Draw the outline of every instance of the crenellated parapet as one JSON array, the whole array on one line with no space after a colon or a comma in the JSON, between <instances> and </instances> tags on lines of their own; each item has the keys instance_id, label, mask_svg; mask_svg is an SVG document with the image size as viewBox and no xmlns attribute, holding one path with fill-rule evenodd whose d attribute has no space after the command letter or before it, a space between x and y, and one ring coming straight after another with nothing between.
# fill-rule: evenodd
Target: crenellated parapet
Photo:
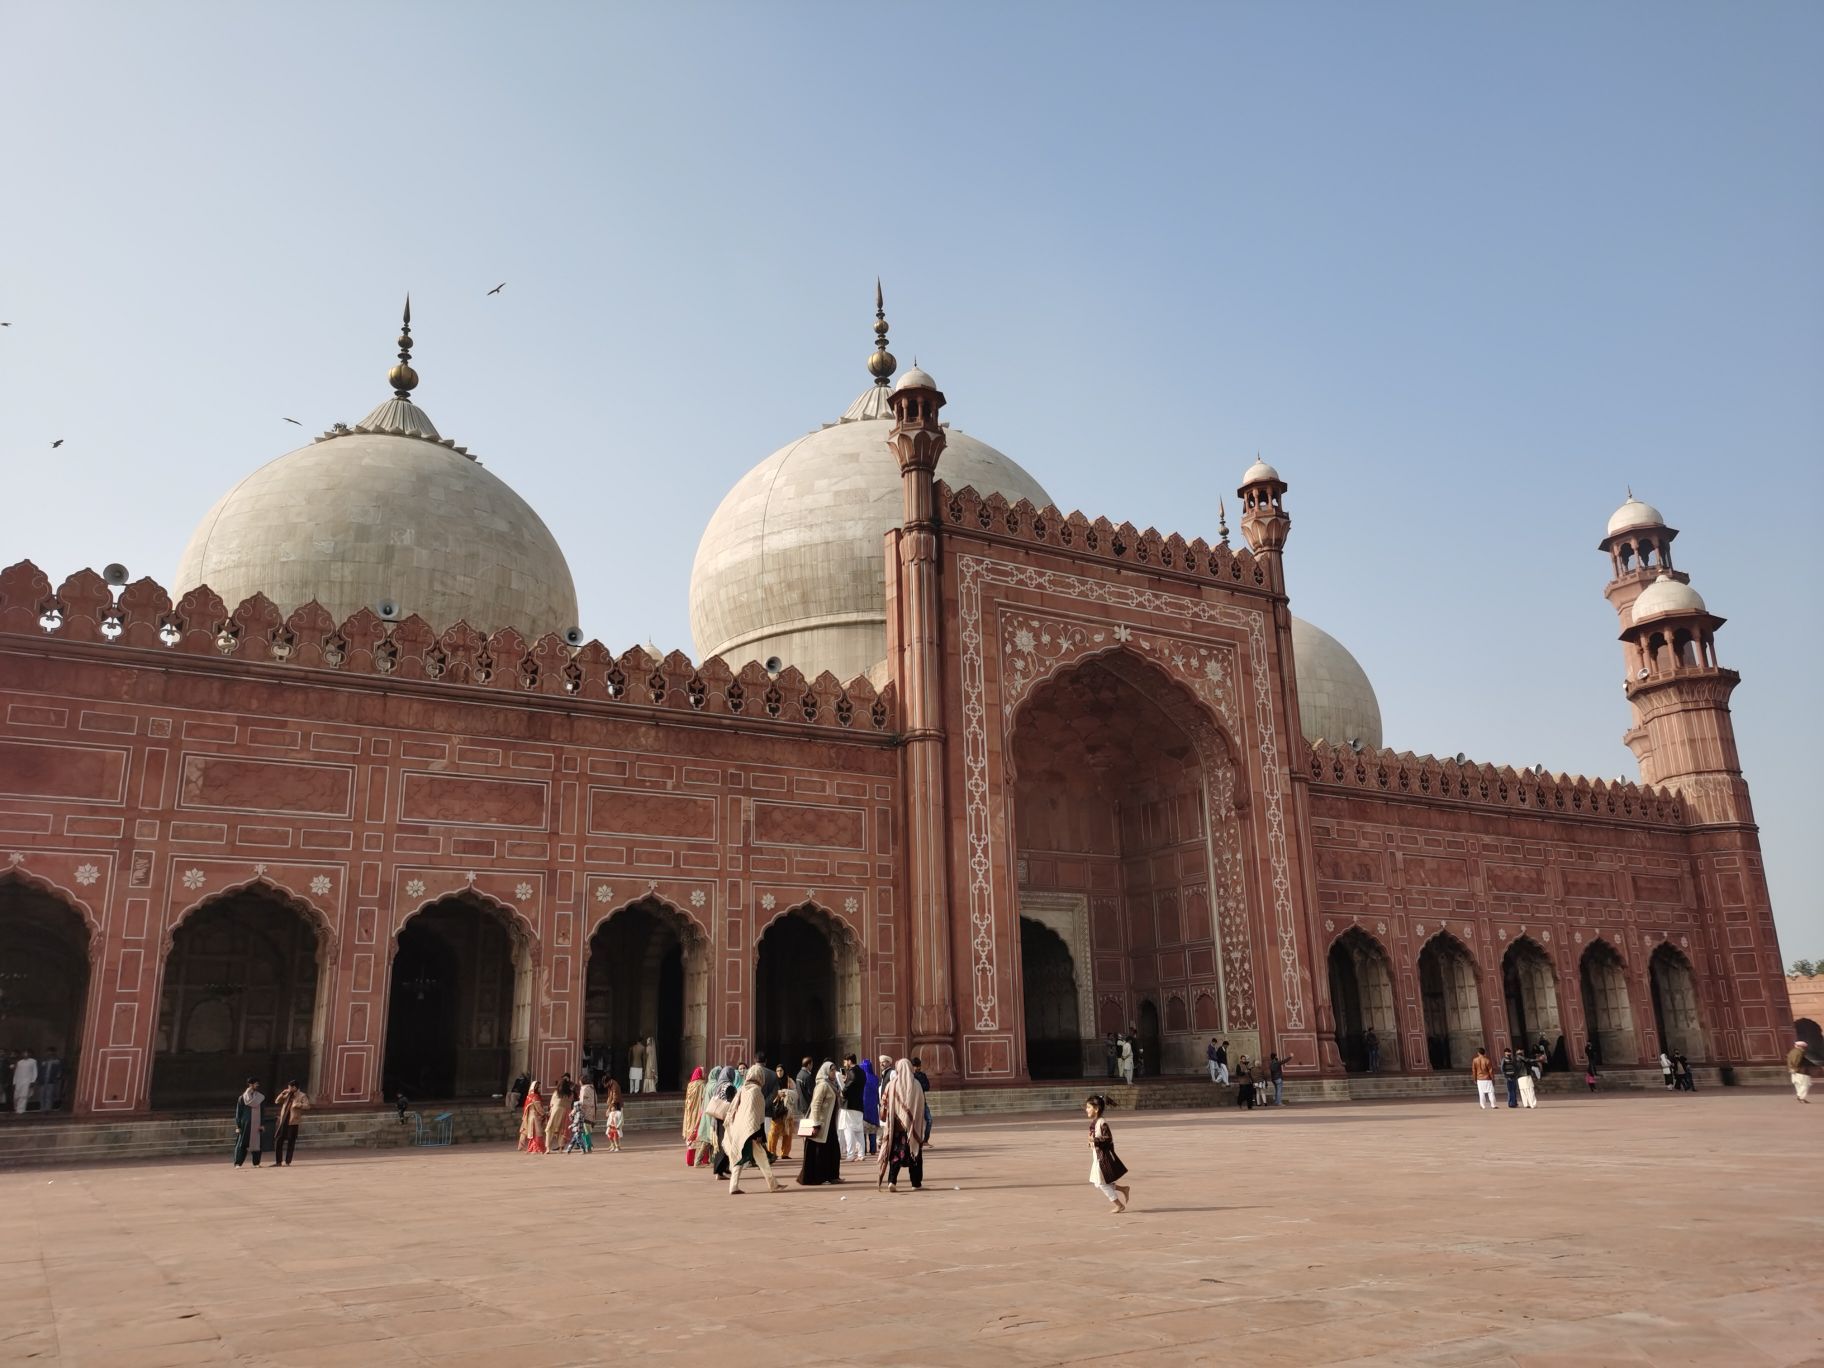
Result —
<instances>
[{"instance_id":1,"label":"crenellated parapet","mask_svg":"<svg viewBox=\"0 0 1824 1368\"><path fill-rule=\"evenodd\" d=\"M1105 517L1091 519L1081 512L1061 513L1054 505L1039 509L1026 500L1011 502L998 493L983 496L970 486L956 491L940 481L935 488L935 501L943 524L978 534L1059 551L1079 559L1094 559L1207 584L1218 584L1254 592L1274 593L1273 577L1250 549L1233 549L1224 542L1213 547L1201 538L1188 541L1178 534L1163 535L1152 528L1137 530L1131 523L1111 524Z\"/></svg>"},{"instance_id":2,"label":"crenellated parapet","mask_svg":"<svg viewBox=\"0 0 1824 1368\"><path fill-rule=\"evenodd\" d=\"M617 654L595 639L576 647L554 633L533 640L508 627L487 634L461 621L440 631L415 615L389 623L366 607L340 622L314 600L287 614L259 593L231 609L206 585L190 590L176 604L156 581L144 577L115 592L93 569L78 570L56 588L35 564L24 560L0 571L0 633L177 655L224 658L294 669L311 669L668 710L761 723L787 723L886 735L897 732L894 686L878 690L863 676L844 683L827 671L808 681L794 666L771 674L757 661L735 668L718 656L698 664L678 650L657 659L638 646Z\"/></svg>"},{"instance_id":3,"label":"crenellated parapet","mask_svg":"<svg viewBox=\"0 0 1824 1368\"><path fill-rule=\"evenodd\" d=\"M1688 821L1685 799L1680 792L1622 781L1612 782L1445 759L1390 750L1356 749L1320 740L1305 747L1304 764L1313 784L1395 798L1460 803L1559 817L1582 817L1683 827Z\"/></svg>"}]
</instances>

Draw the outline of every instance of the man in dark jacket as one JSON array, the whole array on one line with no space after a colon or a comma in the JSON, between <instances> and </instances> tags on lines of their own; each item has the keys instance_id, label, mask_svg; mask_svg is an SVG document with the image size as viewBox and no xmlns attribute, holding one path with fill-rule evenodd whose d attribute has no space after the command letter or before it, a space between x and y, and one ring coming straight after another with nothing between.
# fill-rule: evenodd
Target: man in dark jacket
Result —
<instances>
[{"instance_id":1,"label":"man in dark jacket","mask_svg":"<svg viewBox=\"0 0 1824 1368\"><path fill-rule=\"evenodd\" d=\"M838 1122L841 1157L844 1161L856 1162L864 1158L866 1147L863 1111L863 1102L866 1080L855 1055L851 1053L845 1056L841 1075L842 1107Z\"/></svg>"},{"instance_id":2,"label":"man in dark jacket","mask_svg":"<svg viewBox=\"0 0 1824 1368\"><path fill-rule=\"evenodd\" d=\"M814 1062L811 1057L804 1057L795 1079L802 1107L807 1113L814 1090L815 1079Z\"/></svg>"},{"instance_id":3,"label":"man in dark jacket","mask_svg":"<svg viewBox=\"0 0 1824 1368\"><path fill-rule=\"evenodd\" d=\"M910 1061L914 1072L914 1076L923 1091L926 1100L924 1110L924 1130L923 1145L929 1145L932 1128L932 1114L929 1102L931 1086L928 1076L922 1068L922 1059L914 1055Z\"/></svg>"},{"instance_id":4,"label":"man in dark jacket","mask_svg":"<svg viewBox=\"0 0 1824 1368\"><path fill-rule=\"evenodd\" d=\"M1501 1072L1506 1082L1508 1104L1509 1108L1518 1108L1519 1104L1518 1081L1521 1065L1511 1049L1504 1049L1500 1065Z\"/></svg>"},{"instance_id":5,"label":"man in dark jacket","mask_svg":"<svg viewBox=\"0 0 1824 1368\"><path fill-rule=\"evenodd\" d=\"M778 1091L778 1080L776 1072L769 1062L765 1052L757 1052L754 1062L762 1068L761 1086L764 1104L767 1109L766 1115L771 1116L773 1103Z\"/></svg>"}]
</instances>

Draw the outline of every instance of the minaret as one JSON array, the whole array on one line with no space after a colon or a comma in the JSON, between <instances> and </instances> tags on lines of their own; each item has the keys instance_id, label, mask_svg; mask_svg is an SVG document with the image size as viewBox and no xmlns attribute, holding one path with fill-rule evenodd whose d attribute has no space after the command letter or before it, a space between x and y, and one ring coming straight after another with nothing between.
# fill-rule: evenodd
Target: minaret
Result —
<instances>
[{"instance_id":1,"label":"minaret","mask_svg":"<svg viewBox=\"0 0 1824 1368\"><path fill-rule=\"evenodd\" d=\"M916 362L890 390L894 424L889 439L902 475L903 525L890 534L897 551L891 593L905 755L908 882L912 930L910 949L913 985L911 1032L913 1053L921 1053L934 1079L960 1081L956 1042L955 992L951 953L951 924L942 661L939 525L933 490L935 470L945 448L947 434L938 417L946 398ZM876 356L885 355L884 322Z\"/></svg>"},{"instance_id":2,"label":"minaret","mask_svg":"<svg viewBox=\"0 0 1824 1368\"><path fill-rule=\"evenodd\" d=\"M1257 458L1256 462L1245 472L1237 492L1243 506L1241 525L1243 536L1258 557L1276 563L1289 535L1290 519L1283 506L1283 497L1288 487L1274 467Z\"/></svg>"},{"instance_id":3,"label":"minaret","mask_svg":"<svg viewBox=\"0 0 1824 1368\"><path fill-rule=\"evenodd\" d=\"M1682 790L1694 820L1701 823L1749 823L1753 821L1747 788L1742 776L1728 703L1740 674L1718 665L1714 634L1724 623L1670 561L1670 544L1677 534L1655 509L1631 496L1611 519L1600 549L1610 553L1614 575L1604 591L1618 613L1626 668L1625 688L1635 721L1624 738L1638 759L1642 782Z\"/></svg>"}]
</instances>

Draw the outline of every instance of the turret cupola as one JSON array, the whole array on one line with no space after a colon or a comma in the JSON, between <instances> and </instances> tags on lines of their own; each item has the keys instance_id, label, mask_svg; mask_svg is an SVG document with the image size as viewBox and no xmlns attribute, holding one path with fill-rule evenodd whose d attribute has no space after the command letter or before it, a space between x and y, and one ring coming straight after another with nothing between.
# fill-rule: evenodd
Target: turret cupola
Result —
<instances>
[{"instance_id":1,"label":"turret cupola","mask_svg":"<svg viewBox=\"0 0 1824 1368\"><path fill-rule=\"evenodd\" d=\"M1283 497L1288 487L1271 465L1259 459L1244 473L1237 493L1243 504L1242 532L1249 545L1257 555L1280 554L1289 535L1290 517L1284 510Z\"/></svg>"}]
</instances>

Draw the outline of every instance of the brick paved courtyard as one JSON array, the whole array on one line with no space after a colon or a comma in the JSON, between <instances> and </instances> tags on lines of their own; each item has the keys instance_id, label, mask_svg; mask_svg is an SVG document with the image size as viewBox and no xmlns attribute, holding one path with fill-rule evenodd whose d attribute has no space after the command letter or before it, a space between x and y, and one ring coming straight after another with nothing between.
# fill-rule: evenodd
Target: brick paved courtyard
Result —
<instances>
[{"instance_id":1,"label":"brick paved courtyard","mask_svg":"<svg viewBox=\"0 0 1824 1368\"><path fill-rule=\"evenodd\" d=\"M1089 1185L1081 1124L1051 1117L940 1129L922 1194L877 1195L868 1181L735 1198L649 1141L616 1156L525 1158L504 1149L308 1154L283 1172L191 1162L0 1172L0 1360L147 1368L185 1363L551 1365L628 1360L753 1365L1143 1363L1552 1365L1713 1364L1734 1368L1824 1361L1824 1184L1816 1177L1824 1112L1774 1092L1558 1100L1534 1113L1479 1114L1471 1102L1290 1107L1279 1113L1115 1113L1119 1148L1135 1173L1135 1210L1113 1217Z\"/></svg>"}]
</instances>

